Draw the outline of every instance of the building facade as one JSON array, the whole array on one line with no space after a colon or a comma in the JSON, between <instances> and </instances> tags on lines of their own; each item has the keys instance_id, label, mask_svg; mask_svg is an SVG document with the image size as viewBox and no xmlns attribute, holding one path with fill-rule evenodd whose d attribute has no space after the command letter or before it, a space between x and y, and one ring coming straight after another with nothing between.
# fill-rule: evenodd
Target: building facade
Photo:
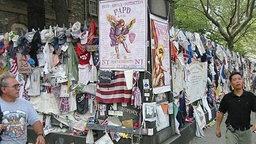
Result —
<instances>
[{"instance_id":1,"label":"building facade","mask_svg":"<svg viewBox=\"0 0 256 144\"><path fill-rule=\"evenodd\" d=\"M0 0L0 34L11 31L15 31L18 34L26 33L28 31L27 24L28 26L27 17L28 13L27 8L27 0ZM82 23L82 25L86 19L87 23L87 25L90 20L90 19L97 18L98 14L98 0L65 0L67 1L68 11L68 20L71 26L74 22L78 21ZM45 27L51 26L55 26L56 24L56 18L55 11L53 7L53 1L51 0L44 0L45 12L45 23L46 21Z\"/></svg>"}]
</instances>

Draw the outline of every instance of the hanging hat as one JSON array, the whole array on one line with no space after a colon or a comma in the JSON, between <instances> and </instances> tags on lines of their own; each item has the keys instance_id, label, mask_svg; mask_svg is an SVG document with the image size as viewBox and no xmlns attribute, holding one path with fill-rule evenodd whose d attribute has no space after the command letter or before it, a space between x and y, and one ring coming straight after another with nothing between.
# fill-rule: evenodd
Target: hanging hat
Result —
<instances>
[{"instance_id":1,"label":"hanging hat","mask_svg":"<svg viewBox=\"0 0 256 144\"><path fill-rule=\"evenodd\" d=\"M50 25L49 29L43 29L40 33L41 43L44 44L47 42L50 43L52 40L54 36L54 34L51 26Z\"/></svg>"},{"instance_id":2,"label":"hanging hat","mask_svg":"<svg viewBox=\"0 0 256 144\"><path fill-rule=\"evenodd\" d=\"M73 24L72 29L72 30L71 34L74 39L76 39L80 37L81 35L81 23L77 21L77 22Z\"/></svg>"},{"instance_id":3,"label":"hanging hat","mask_svg":"<svg viewBox=\"0 0 256 144\"><path fill-rule=\"evenodd\" d=\"M32 31L25 34L25 38L27 39L29 43L32 42L33 37L36 32L34 29Z\"/></svg>"},{"instance_id":4,"label":"hanging hat","mask_svg":"<svg viewBox=\"0 0 256 144\"><path fill-rule=\"evenodd\" d=\"M49 43L53 46L54 50L58 50L59 48L59 42L58 37L54 37L51 43Z\"/></svg>"},{"instance_id":5,"label":"hanging hat","mask_svg":"<svg viewBox=\"0 0 256 144\"><path fill-rule=\"evenodd\" d=\"M50 31L48 29L44 29L40 32L41 40L41 41L43 44L46 43L47 40L45 35Z\"/></svg>"},{"instance_id":6,"label":"hanging hat","mask_svg":"<svg viewBox=\"0 0 256 144\"><path fill-rule=\"evenodd\" d=\"M13 47L17 47L18 45L18 43L19 35L15 35L11 40L13 41Z\"/></svg>"},{"instance_id":7,"label":"hanging hat","mask_svg":"<svg viewBox=\"0 0 256 144\"><path fill-rule=\"evenodd\" d=\"M9 41L11 41L16 35L16 33L12 31L9 33Z\"/></svg>"},{"instance_id":8,"label":"hanging hat","mask_svg":"<svg viewBox=\"0 0 256 144\"><path fill-rule=\"evenodd\" d=\"M66 39L65 31L61 30L63 31L58 31L57 30L56 35L58 38L58 44L59 44L61 45L65 43L67 38Z\"/></svg>"},{"instance_id":9,"label":"hanging hat","mask_svg":"<svg viewBox=\"0 0 256 144\"><path fill-rule=\"evenodd\" d=\"M88 39L88 31L84 31L81 35L80 40L81 40L81 44L86 44Z\"/></svg>"}]
</instances>

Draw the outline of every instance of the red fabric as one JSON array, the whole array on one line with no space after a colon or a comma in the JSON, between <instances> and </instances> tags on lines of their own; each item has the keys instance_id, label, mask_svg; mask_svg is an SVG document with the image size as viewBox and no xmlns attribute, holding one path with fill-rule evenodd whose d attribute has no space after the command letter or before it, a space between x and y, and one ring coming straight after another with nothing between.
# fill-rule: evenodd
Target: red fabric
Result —
<instances>
[{"instance_id":1,"label":"red fabric","mask_svg":"<svg viewBox=\"0 0 256 144\"><path fill-rule=\"evenodd\" d=\"M80 41L75 48L75 50L79 59L79 64L84 65L89 64L90 58L91 57L90 52L89 53L86 49L87 46L83 46L86 48L82 48L81 43L80 45Z\"/></svg>"},{"instance_id":2,"label":"red fabric","mask_svg":"<svg viewBox=\"0 0 256 144\"><path fill-rule=\"evenodd\" d=\"M92 20L88 31L88 38L87 43L88 45L92 45L93 43L93 41L96 36L96 27L97 29L95 20Z\"/></svg>"},{"instance_id":3,"label":"red fabric","mask_svg":"<svg viewBox=\"0 0 256 144\"><path fill-rule=\"evenodd\" d=\"M173 42L170 42L170 43L171 52L170 50L171 54L170 54L173 61L176 62L176 61L178 57L178 51Z\"/></svg>"},{"instance_id":4,"label":"red fabric","mask_svg":"<svg viewBox=\"0 0 256 144\"><path fill-rule=\"evenodd\" d=\"M87 45L92 45L95 37L96 37L96 32L97 34L96 29L97 29L95 20L92 20L88 31L88 39L86 44L85 45L81 45L81 42L78 42L77 47L76 45L75 50L78 56L79 60L79 64L84 65L89 64L89 61L91 56L90 52L87 51Z\"/></svg>"}]
</instances>

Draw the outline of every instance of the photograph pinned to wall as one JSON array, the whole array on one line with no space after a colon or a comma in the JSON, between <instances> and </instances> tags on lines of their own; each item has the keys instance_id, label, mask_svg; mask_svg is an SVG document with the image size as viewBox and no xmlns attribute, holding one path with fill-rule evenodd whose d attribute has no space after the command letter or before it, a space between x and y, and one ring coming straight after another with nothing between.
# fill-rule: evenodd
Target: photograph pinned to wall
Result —
<instances>
[{"instance_id":1,"label":"photograph pinned to wall","mask_svg":"<svg viewBox=\"0 0 256 144\"><path fill-rule=\"evenodd\" d=\"M98 111L100 116L105 116L106 115L106 111L107 109L106 104L98 104Z\"/></svg>"},{"instance_id":2,"label":"photograph pinned to wall","mask_svg":"<svg viewBox=\"0 0 256 144\"><path fill-rule=\"evenodd\" d=\"M156 94L165 92L170 91L170 61L169 42L169 38L168 21L155 16L151 14L150 17L150 28L151 40L152 60L152 79L153 93Z\"/></svg>"},{"instance_id":3,"label":"photograph pinned to wall","mask_svg":"<svg viewBox=\"0 0 256 144\"><path fill-rule=\"evenodd\" d=\"M156 111L156 102L152 102L150 103L143 103L143 118L145 121L149 121L151 122L156 120L156 114L157 116Z\"/></svg>"},{"instance_id":4,"label":"photograph pinned to wall","mask_svg":"<svg viewBox=\"0 0 256 144\"><path fill-rule=\"evenodd\" d=\"M131 69L139 71L146 71L147 45L146 46L147 39L147 4L146 0L139 0L141 1L133 0L115 0L109 1L103 0L99 2L99 37L100 69L107 69L122 70Z\"/></svg>"}]
</instances>

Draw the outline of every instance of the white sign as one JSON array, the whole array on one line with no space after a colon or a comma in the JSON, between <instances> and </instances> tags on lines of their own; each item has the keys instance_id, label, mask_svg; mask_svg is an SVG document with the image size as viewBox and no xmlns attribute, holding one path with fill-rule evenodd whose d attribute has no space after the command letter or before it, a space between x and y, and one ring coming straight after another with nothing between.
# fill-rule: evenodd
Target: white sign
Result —
<instances>
[{"instance_id":1,"label":"white sign","mask_svg":"<svg viewBox=\"0 0 256 144\"><path fill-rule=\"evenodd\" d=\"M140 71L146 70L147 60L147 45L146 47L147 39L147 4L146 0L114 0L110 1L99 1L99 42L100 64L100 69L106 69L119 70L132 69Z\"/></svg>"},{"instance_id":2,"label":"white sign","mask_svg":"<svg viewBox=\"0 0 256 144\"><path fill-rule=\"evenodd\" d=\"M186 96L186 104L189 104L195 101L200 99L205 95L207 83L207 62L203 62L205 63L191 63L188 68L188 71L186 77L186 88L185 90L187 95Z\"/></svg>"}]
</instances>

